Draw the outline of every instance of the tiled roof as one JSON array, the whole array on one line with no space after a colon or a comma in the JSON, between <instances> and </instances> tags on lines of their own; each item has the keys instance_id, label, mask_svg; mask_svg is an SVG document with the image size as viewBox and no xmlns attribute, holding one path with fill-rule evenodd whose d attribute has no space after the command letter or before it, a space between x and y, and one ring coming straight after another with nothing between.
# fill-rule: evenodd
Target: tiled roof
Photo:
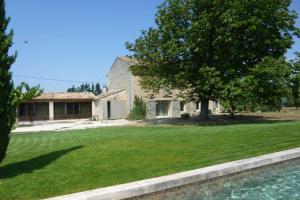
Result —
<instances>
[{"instance_id":1,"label":"tiled roof","mask_svg":"<svg viewBox=\"0 0 300 200\"><path fill-rule=\"evenodd\" d=\"M101 99L112 95L123 91L127 89L121 89L119 90L112 90L110 91L97 96L96 99Z\"/></svg>"},{"instance_id":2,"label":"tiled roof","mask_svg":"<svg viewBox=\"0 0 300 200\"><path fill-rule=\"evenodd\" d=\"M39 96L32 99L33 100L68 100L94 100L96 96L93 93L89 92L51 92L47 93L43 93Z\"/></svg>"},{"instance_id":3,"label":"tiled roof","mask_svg":"<svg viewBox=\"0 0 300 200\"><path fill-rule=\"evenodd\" d=\"M138 61L136 59L128 57L129 56L121 56L123 57L119 57L119 58L130 65L138 64Z\"/></svg>"}]
</instances>

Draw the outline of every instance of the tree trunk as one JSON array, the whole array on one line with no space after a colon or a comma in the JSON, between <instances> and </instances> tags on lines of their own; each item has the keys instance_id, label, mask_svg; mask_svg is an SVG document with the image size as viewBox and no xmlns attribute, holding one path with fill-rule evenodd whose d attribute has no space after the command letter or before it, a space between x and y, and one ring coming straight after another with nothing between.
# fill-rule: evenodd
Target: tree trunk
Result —
<instances>
[{"instance_id":1,"label":"tree trunk","mask_svg":"<svg viewBox=\"0 0 300 200\"><path fill-rule=\"evenodd\" d=\"M200 120L203 121L208 121L209 119L208 111L209 101L208 99L201 99L201 105Z\"/></svg>"}]
</instances>

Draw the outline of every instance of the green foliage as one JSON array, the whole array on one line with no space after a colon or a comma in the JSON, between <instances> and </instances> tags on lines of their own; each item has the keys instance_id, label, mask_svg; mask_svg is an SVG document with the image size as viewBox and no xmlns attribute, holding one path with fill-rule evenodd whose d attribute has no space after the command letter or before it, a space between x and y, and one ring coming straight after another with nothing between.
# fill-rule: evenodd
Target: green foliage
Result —
<instances>
[{"instance_id":1,"label":"green foliage","mask_svg":"<svg viewBox=\"0 0 300 200\"><path fill-rule=\"evenodd\" d=\"M99 83L96 83L94 92L92 92L96 95L100 95L102 92L101 88Z\"/></svg>"},{"instance_id":2,"label":"green foliage","mask_svg":"<svg viewBox=\"0 0 300 200\"><path fill-rule=\"evenodd\" d=\"M16 107L20 104L32 99L33 98L39 96L43 91L44 90L39 87L41 86L36 86L30 87L27 83L23 82L21 84L15 87L13 93L14 99L13 103L14 107Z\"/></svg>"},{"instance_id":3,"label":"green foliage","mask_svg":"<svg viewBox=\"0 0 300 200\"><path fill-rule=\"evenodd\" d=\"M234 112L239 105L239 110L242 110L241 105L245 111L249 107L252 112L258 109L271 111L274 110L280 110L282 103L282 99L291 97L292 79L292 72L293 68L291 64L285 61L283 58L275 59L271 57L264 57L261 62L254 66L249 73L249 74L242 79L234 79L225 86L222 97L222 103L228 112Z\"/></svg>"},{"instance_id":4,"label":"green foliage","mask_svg":"<svg viewBox=\"0 0 300 200\"><path fill-rule=\"evenodd\" d=\"M1 96L0 101L0 164L6 156L6 152L10 139L10 133L12 129L15 124L16 118L16 112L17 106L21 103L30 99L42 93L39 87L29 87L27 83L22 83L18 86L14 88L12 78L12 74L10 70L11 66L15 61L17 55L9 55L9 50L12 45L13 37L13 32L12 30L6 33L7 26L9 22L9 18L5 18L5 5L4 0L0 0L0 92Z\"/></svg>"},{"instance_id":5,"label":"green foliage","mask_svg":"<svg viewBox=\"0 0 300 200\"><path fill-rule=\"evenodd\" d=\"M14 62L16 58L16 54L11 56L9 54L9 49L12 45L13 37L13 32L12 30L6 33L7 26L10 19L5 17L5 5L4 0L0 0L0 96L1 94L0 103L0 163L5 158L6 154L7 147L10 139L10 133L13 126L15 122L16 112L14 105L14 100L13 91L14 91L12 79L12 74L10 71L11 66Z\"/></svg>"},{"instance_id":6,"label":"green foliage","mask_svg":"<svg viewBox=\"0 0 300 200\"><path fill-rule=\"evenodd\" d=\"M263 106L267 106L270 108L269 110L275 109L280 110L282 103L283 98L288 98L291 94L291 89L292 77L291 79L292 71L292 66L283 59L275 59L270 57L266 57L258 64L253 68L249 77L250 81L249 81L254 91L251 92L255 94L255 100L259 105Z\"/></svg>"},{"instance_id":7,"label":"green foliage","mask_svg":"<svg viewBox=\"0 0 300 200\"><path fill-rule=\"evenodd\" d=\"M300 106L300 53L298 52L296 52L296 57L295 59L291 61L291 63L293 67L292 85L292 97L291 101L293 106L298 107Z\"/></svg>"},{"instance_id":8,"label":"green foliage","mask_svg":"<svg viewBox=\"0 0 300 200\"><path fill-rule=\"evenodd\" d=\"M91 92L95 95L100 95L102 92L99 82L98 84L97 82L95 86L93 82L92 84L85 83L83 84L82 84L78 87L77 88L73 85L72 87L67 89L67 92Z\"/></svg>"},{"instance_id":9,"label":"green foliage","mask_svg":"<svg viewBox=\"0 0 300 200\"><path fill-rule=\"evenodd\" d=\"M134 105L128 116L128 119L131 120L138 120L145 119L146 115L146 105L142 98L140 98L136 96L134 97L134 101L133 103Z\"/></svg>"},{"instance_id":10,"label":"green foliage","mask_svg":"<svg viewBox=\"0 0 300 200\"><path fill-rule=\"evenodd\" d=\"M181 90L189 100L199 100L203 102L216 99L230 101L236 96L240 96L243 89L243 81L252 71L266 57L271 57L278 60L293 43L293 35L299 36L299 29L295 27L295 20L297 16L294 11L289 10L290 0L228 0L224 1L216 0L167 0L159 6L155 20L157 26L142 32L141 36L133 43L127 43L127 48L133 52L133 57L140 62L131 68L134 75L141 77L141 84L144 89L156 91L161 88L168 87ZM202 119L208 119L207 103L201 103ZM228 97L223 93L226 89ZM254 97L257 93L249 94ZM236 101L229 104L235 105Z\"/></svg>"}]
</instances>

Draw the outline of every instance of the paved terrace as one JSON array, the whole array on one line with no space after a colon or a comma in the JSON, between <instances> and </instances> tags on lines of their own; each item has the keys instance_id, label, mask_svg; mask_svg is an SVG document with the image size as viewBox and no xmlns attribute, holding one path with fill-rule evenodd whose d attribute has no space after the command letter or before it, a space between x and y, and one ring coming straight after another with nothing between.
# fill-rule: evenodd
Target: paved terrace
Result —
<instances>
[{"instance_id":1,"label":"paved terrace","mask_svg":"<svg viewBox=\"0 0 300 200\"><path fill-rule=\"evenodd\" d=\"M74 130L92 128L102 127L115 126L119 126L132 125L136 124L136 122L125 120L126 119L114 120L94 121L87 119L78 119L74 120L62 120L46 121L24 122L20 122L18 127L14 130L13 129L13 133L23 133L30 132L51 131L57 131Z\"/></svg>"}]
</instances>

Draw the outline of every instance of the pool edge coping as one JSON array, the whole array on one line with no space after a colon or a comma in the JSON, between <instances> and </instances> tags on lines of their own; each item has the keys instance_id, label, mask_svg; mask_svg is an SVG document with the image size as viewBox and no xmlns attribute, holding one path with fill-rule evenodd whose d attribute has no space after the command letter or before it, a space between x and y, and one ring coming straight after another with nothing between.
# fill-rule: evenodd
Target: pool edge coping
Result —
<instances>
[{"instance_id":1,"label":"pool edge coping","mask_svg":"<svg viewBox=\"0 0 300 200\"><path fill-rule=\"evenodd\" d=\"M300 158L300 148L295 148L289 150L281 151L250 158L234 161L197 169L173 174L159 177L112 186L80 192L46 199L44 200L94 200L125 199L137 197L170 189L194 183L205 181L232 174L234 174L253 169L294 159Z\"/></svg>"}]
</instances>

